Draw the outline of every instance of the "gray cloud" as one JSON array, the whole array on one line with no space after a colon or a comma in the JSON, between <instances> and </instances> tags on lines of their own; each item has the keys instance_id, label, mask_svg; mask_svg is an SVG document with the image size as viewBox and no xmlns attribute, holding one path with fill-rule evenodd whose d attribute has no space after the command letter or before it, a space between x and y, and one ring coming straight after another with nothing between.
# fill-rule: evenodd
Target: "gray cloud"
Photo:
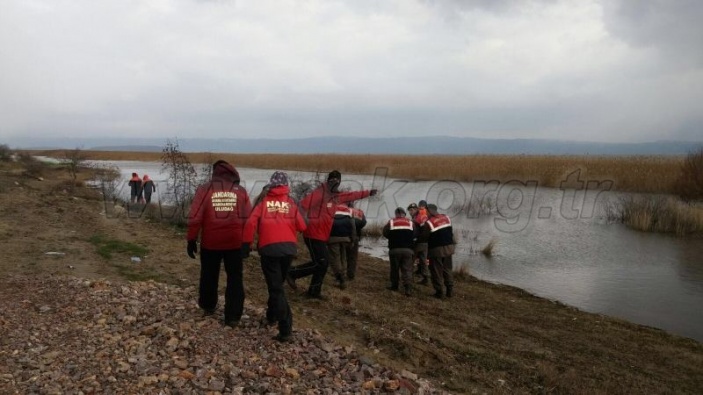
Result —
<instances>
[{"instance_id":1,"label":"gray cloud","mask_svg":"<svg viewBox=\"0 0 703 395\"><path fill-rule=\"evenodd\" d=\"M214 137L271 137L344 134L400 136L436 134L483 137L531 137L607 141L642 141L669 138L703 139L703 125L698 104L703 100L703 73L700 66L701 38L693 35L692 14L701 14L701 6L689 1L689 8L651 2L562 1L501 1L407 0L336 2L317 0L283 3L271 0L253 2L166 0L155 2L129 0L96 2L87 0L10 0L3 3L0 24L0 137L25 134Z\"/></svg>"},{"instance_id":2,"label":"gray cloud","mask_svg":"<svg viewBox=\"0 0 703 395\"><path fill-rule=\"evenodd\" d=\"M604 21L609 32L634 46L648 48L654 48L665 56L669 57L669 61L680 63L688 63L689 67L700 67L703 62L703 32L701 28L701 18L703 18L703 2L696 0L674 0L670 1L650 0L618 0L616 1L603 1L604 15Z\"/></svg>"}]
</instances>

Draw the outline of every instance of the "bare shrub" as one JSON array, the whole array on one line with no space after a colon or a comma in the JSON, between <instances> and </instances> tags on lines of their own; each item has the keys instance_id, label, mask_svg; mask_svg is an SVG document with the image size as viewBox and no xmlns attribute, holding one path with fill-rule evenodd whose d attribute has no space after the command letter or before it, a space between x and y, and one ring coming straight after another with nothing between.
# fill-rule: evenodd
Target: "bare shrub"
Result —
<instances>
[{"instance_id":1,"label":"bare shrub","mask_svg":"<svg viewBox=\"0 0 703 395\"><path fill-rule=\"evenodd\" d=\"M689 153L681 166L680 174L675 184L675 190L677 195L686 202L699 201L703 201L703 146L699 149Z\"/></svg>"},{"instance_id":2,"label":"bare shrub","mask_svg":"<svg viewBox=\"0 0 703 395\"><path fill-rule=\"evenodd\" d=\"M36 178L42 176L46 165L41 162L28 153L23 152L19 154L18 160L25 169L25 175Z\"/></svg>"},{"instance_id":3,"label":"bare shrub","mask_svg":"<svg viewBox=\"0 0 703 395\"><path fill-rule=\"evenodd\" d=\"M180 213L180 217L185 218L188 208L194 197L195 191L197 187L197 172L185 154L181 151L177 140L168 140L162 151L162 169L166 171L168 175L166 189L168 194L172 195L175 206Z\"/></svg>"},{"instance_id":4,"label":"bare shrub","mask_svg":"<svg viewBox=\"0 0 703 395\"><path fill-rule=\"evenodd\" d=\"M373 238L377 239L383 236L383 228L385 224L377 223L368 223L362 230L362 237L366 237Z\"/></svg>"},{"instance_id":5,"label":"bare shrub","mask_svg":"<svg viewBox=\"0 0 703 395\"><path fill-rule=\"evenodd\" d=\"M318 172L313 180L302 180L296 176L292 176L289 181L290 185L290 195L297 203L305 196L311 192L316 188L322 183L321 178L321 174Z\"/></svg>"},{"instance_id":6,"label":"bare shrub","mask_svg":"<svg viewBox=\"0 0 703 395\"><path fill-rule=\"evenodd\" d=\"M11 160L13 155L13 152L8 145L4 144L0 144L0 161L7 162Z\"/></svg>"},{"instance_id":7,"label":"bare shrub","mask_svg":"<svg viewBox=\"0 0 703 395\"><path fill-rule=\"evenodd\" d=\"M212 153L208 152L204 154L204 160L201 164L200 169L198 172L197 183L202 184L207 182L211 180L212 176L213 168L213 164L216 160Z\"/></svg>"},{"instance_id":8,"label":"bare shrub","mask_svg":"<svg viewBox=\"0 0 703 395\"><path fill-rule=\"evenodd\" d=\"M481 254L482 254L487 257L492 257L494 252L494 249L496 244L496 240L492 238L481 250Z\"/></svg>"},{"instance_id":9,"label":"bare shrub","mask_svg":"<svg viewBox=\"0 0 703 395\"><path fill-rule=\"evenodd\" d=\"M79 148L74 149L69 151L64 151L62 158L62 161L70 175L73 182L71 189L76 185L77 175L81 167L85 167L88 158L85 152Z\"/></svg>"},{"instance_id":10,"label":"bare shrub","mask_svg":"<svg viewBox=\"0 0 703 395\"><path fill-rule=\"evenodd\" d=\"M455 269L453 273L453 277L455 281L468 281L470 277L470 273L469 266L468 262L466 262L461 264Z\"/></svg>"},{"instance_id":11,"label":"bare shrub","mask_svg":"<svg viewBox=\"0 0 703 395\"><path fill-rule=\"evenodd\" d=\"M94 176L93 180L100 191L106 204L113 205L119 201L119 188L122 182L122 178L118 167L111 164L103 164L99 163L92 166L94 170Z\"/></svg>"}]
</instances>

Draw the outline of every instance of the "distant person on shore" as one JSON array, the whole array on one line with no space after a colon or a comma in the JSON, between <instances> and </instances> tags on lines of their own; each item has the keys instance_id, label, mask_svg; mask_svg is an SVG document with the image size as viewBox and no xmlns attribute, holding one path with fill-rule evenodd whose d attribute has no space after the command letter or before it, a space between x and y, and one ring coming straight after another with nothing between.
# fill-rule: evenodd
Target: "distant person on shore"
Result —
<instances>
[{"instance_id":1,"label":"distant person on shore","mask_svg":"<svg viewBox=\"0 0 703 395\"><path fill-rule=\"evenodd\" d=\"M258 231L258 238L257 249L260 255L261 265L268 291L268 298L266 314L266 324L271 326L277 323L279 332L273 339L283 342L289 341L291 337L293 320L292 313L286 297L283 284L293 260L297 255L297 233L306 230L306 223L299 211L297 204L289 195L289 183L287 173L277 171L272 174L269 183L265 186L266 195L258 199L246 224L244 232L242 249L244 258L248 256L250 245L254 240L254 236Z\"/></svg>"},{"instance_id":2,"label":"distant person on shore","mask_svg":"<svg viewBox=\"0 0 703 395\"><path fill-rule=\"evenodd\" d=\"M137 173L133 172L132 177L129 181L128 184L130 188L130 203L134 203L138 202L138 198L140 194L142 187L142 181L140 177L139 177Z\"/></svg>"},{"instance_id":3,"label":"distant person on shore","mask_svg":"<svg viewBox=\"0 0 703 395\"><path fill-rule=\"evenodd\" d=\"M352 211L352 219L353 217L356 232L355 236L352 240L352 242L348 248L346 255L347 255L347 280L354 280L356 273L359 246L362 235L362 230L367 223L365 213L360 209L354 207L354 202L348 202L347 204Z\"/></svg>"},{"instance_id":4,"label":"distant person on shore","mask_svg":"<svg viewBox=\"0 0 703 395\"><path fill-rule=\"evenodd\" d=\"M220 266L223 261L227 277L226 285L224 322L226 326L234 327L238 325L242 315L245 295L243 285L242 244L244 227L251 210L251 205L246 190L239 185L240 177L235 168L226 161L220 160L214 163L211 180L198 187L188 215L187 254L194 259L197 252L197 241L199 233L201 246L200 255L200 275L198 304L206 315L213 315L217 307Z\"/></svg>"},{"instance_id":5,"label":"distant person on shore","mask_svg":"<svg viewBox=\"0 0 703 395\"><path fill-rule=\"evenodd\" d=\"M346 283L345 279L348 266L348 259L347 252L351 245L352 241L356 236L355 223L352 216L352 210L345 204L339 204L336 208L329 239L327 244L328 248L331 267L339 288L346 289Z\"/></svg>"},{"instance_id":6,"label":"distant person on shore","mask_svg":"<svg viewBox=\"0 0 703 395\"><path fill-rule=\"evenodd\" d=\"M388 241L390 268L390 285L387 289L394 291L399 291L399 282L402 282L405 296L412 296L413 262L413 241L417 234L417 229L413 221L406 217L406 213L403 208L399 207L394 212L395 216L383 227L383 235Z\"/></svg>"},{"instance_id":7,"label":"distant person on shore","mask_svg":"<svg viewBox=\"0 0 703 395\"><path fill-rule=\"evenodd\" d=\"M143 177L143 182L142 187L144 195L145 203L148 204L151 202L151 198L152 194L156 189L154 182L151 180L149 176L145 174Z\"/></svg>"},{"instance_id":8,"label":"distant person on shore","mask_svg":"<svg viewBox=\"0 0 703 395\"><path fill-rule=\"evenodd\" d=\"M429 218L421 230L427 237L428 243L428 253L430 264L430 272L435 293L433 296L440 298L453 296L453 267L452 256L455 250L455 245L452 224L450 218L443 214L438 213L437 206L429 203L428 207Z\"/></svg>"},{"instance_id":9,"label":"distant person on shore","mask_svg":"<svg viewBox=\"0 0 703 395\"><path fill-rule=\"evenodd\" d=\"M415 241L414 248L413 246L414 254L413 261L416 262L416 267L415 274L421 276L422 278L419 284L428 285L430 273L429 272L429 262L427 258L428 249L427 236L428 235L420 234ZM422 200L418 204L412 203L408 206L408 210L410 217L413 221L418 229L421 229L428 219L427 209L426 208L426 201Z\"/></svg>"},{"instance_id":10,"label":"distant person on shore","mask_svg":"<svg viewBox=\"0 0 703 395\"><path fill-rule=\"evenodd\" d=\"M329 265L329 254L327 246L334 216L338 204L356 200L375 195L377 191L375 189L349 192L339 192L338 189L341 182L341 172L334 170L328 174L327 180L301 200L300 207L309 224L304 234L304 241L310 253L311 261L291 268L286 279L289 284L293 289L297 289L295 280L306 276L312 276L306 296L312 298L323 299L321 292L323 281Z\"/></svg>"}]
</instances>

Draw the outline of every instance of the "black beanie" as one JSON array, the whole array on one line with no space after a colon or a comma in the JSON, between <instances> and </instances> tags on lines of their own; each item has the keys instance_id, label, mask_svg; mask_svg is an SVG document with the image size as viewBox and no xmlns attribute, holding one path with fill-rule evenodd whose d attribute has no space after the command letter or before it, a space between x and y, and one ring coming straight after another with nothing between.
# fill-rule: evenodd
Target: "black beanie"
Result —
<instances>
[{"instance_id":1,"label":"black beanie","mask_svg":"<svg viewBox=\"0 0 703 395\"><path fill-rule=\"evenodd\" d=\"M328 181L333 178L337 178L336 179L341 181L341 173L335 169L328 174L327 179Z\"/></svg>"}]
</instances>

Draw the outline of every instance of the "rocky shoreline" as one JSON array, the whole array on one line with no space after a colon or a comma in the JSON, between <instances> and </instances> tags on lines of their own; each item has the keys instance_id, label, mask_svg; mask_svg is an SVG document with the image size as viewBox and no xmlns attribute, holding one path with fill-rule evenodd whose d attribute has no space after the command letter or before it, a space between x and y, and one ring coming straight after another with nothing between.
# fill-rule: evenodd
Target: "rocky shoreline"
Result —
<instances>
[{"instance_id":1,"label":"rocky shoreline","mask_svg":"<svg viewBox=\"0 0 703 395\"><path fill-rule=\"evenodd\" d=\"M277 330L261 324L264 308L246 304L242 324L232 330L221 323L221 309L216 316L204 317L195 304L196 290L152 282L116 283L104 280L95 281L70 277L40 275L35 277L13 276L0 279L0 293L3 301L0 322L0 393L83 394L243 394L247 393L314 394L400 393L437 394L446 393L409 371L398 372L375 363L372 357L360 355L352 347L337 345L315 330L296 329L291 343L279 343L271 338Z\"/></svg>"}]
</instances>

